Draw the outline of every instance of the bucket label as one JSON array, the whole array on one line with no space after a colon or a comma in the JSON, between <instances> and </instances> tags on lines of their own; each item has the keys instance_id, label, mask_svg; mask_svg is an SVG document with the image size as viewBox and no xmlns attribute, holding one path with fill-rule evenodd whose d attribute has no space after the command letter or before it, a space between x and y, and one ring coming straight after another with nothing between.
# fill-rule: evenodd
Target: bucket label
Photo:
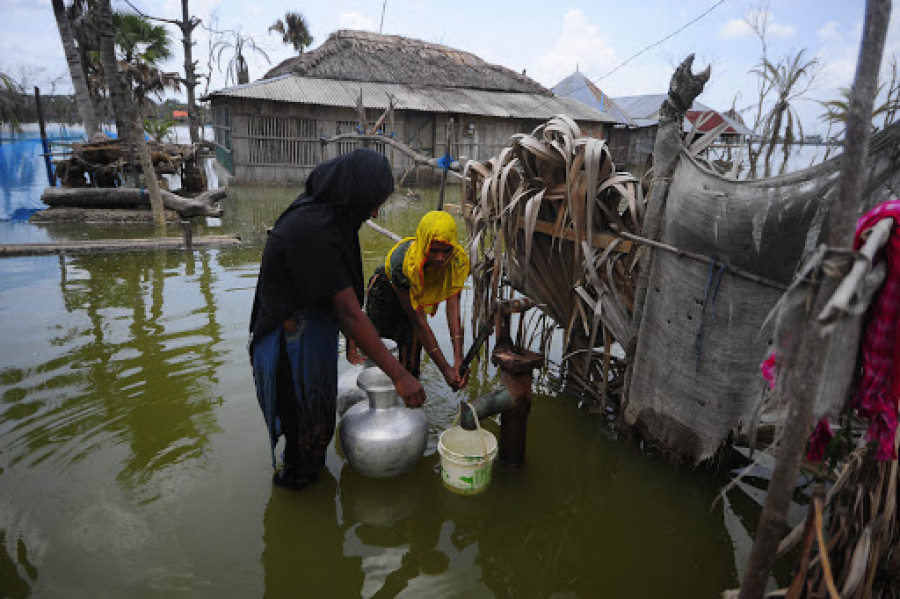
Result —
<instances>
[{"instance_id":1,"label":"bucket label","mask_svg":"<svg viewBox=\"0 0 900 599\"><path fill-rule=\"evenodd\" d=\"M459 475L455 477L445 469L442 468L442 478L447 485L465 492L475 492L480 491L487 486L491 478L491 469L489 464L488 466L475 470L468 476Z\"/></svg>"}]
</instances>

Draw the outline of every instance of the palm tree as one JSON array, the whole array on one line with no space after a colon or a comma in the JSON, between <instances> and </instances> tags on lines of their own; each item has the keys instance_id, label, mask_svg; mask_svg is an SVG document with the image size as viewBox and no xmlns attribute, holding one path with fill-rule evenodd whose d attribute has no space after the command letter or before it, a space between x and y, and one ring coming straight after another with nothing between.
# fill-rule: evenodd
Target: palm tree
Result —
<instances>
[{"instance_id":1,"label":"palm tree","mask_svg":"<svg viewBox=\"0 0 900 599\"><path fill-rule=\"evenodd\" d=\"M14 130L19 130L18 122L22 111L24 107L23 102L23 95L24 91L18 83L10 76L4 73L0 72L0 123L4 122L8 122L12 124Z\"/></svg>"},{"instance_id":2,"label":"palm tree","mask_svg":"<svg viewBox=\"0 0 900 599\"><path fill-rule=\"evenodd\" d=\"M143 109L147 98L151 93L161 99L163 92L167 89L179 92L181 79L177 73L169 73L163 72L154 65L135 58L132 62L119 62L119 68L121 73L129 83L134 98L139 109Z\"/></svg>"},{"instance_id":3,"label":"palm tree","mask_svg":"<svg viewBox=\"0 0 900 599\"><path fill-rule=\"evenodd\" d=\"M900 78L898 78L898 65L896 57L891 58L892 76L885 99L880 105L874 106L872 114L873 122L878 116L882 118L882 128L892 123L900 109ZM839 91L839 99L819 103L825 108L825 112L820 119L832 125L845 125L849 111L850 97L851 91L849 87L841 87ZM884 82L878 86L876 97L880 97L884 87Z\"/></svg>"},{"instance_id":4,"label":"palm tree","mask_svg":"<svg viewBox=\"0 0 900 599\"><path fill-rule=\"evenodd\" d=\"M269 62L269 56L255 42L252 38L243 36L240 32L230 31L231 39L218 40L212 49L217 55L217 63L221 70L221 62L223 53L228 50L232 50L233 54L226 66L226 86L230 80L237 84L249 83L249 67L245 55L245 50L251 50L261 55Z\"/></svg>"},{"instance_id":5,"label":"palm tree","mask_svg":"<svg viewBox=\"0 0 900 599\"><path fill-rule=\"evenodd\" d=\"M293 45L299 54L303 54L304 49L312 44L313 39L310 33L306 19L301 13L293 12L286 12L283 20L279 19L267 30L270 32L274 31L281 34L284 43Z\"/></svg>"},{"instance_id":6,"label":"palm tree","mask_svg":"<svg viewBox=\"0 0 900 599\"><path fill-rule=\"evenodd\" d=\"M764 172L765 177L771 176L771 158L778 143L782 141L783 157L780 172L784 172L790 152L797 137L803 135L802 126L796 109L791 102L806 93L815 81L818 73L819 61L815 57L806 61L804 48L795 55L786 57L776 64L763 57L759 66L751 71L768 83L776 95L775 103L762 120L762 144L767 146L765 155Z\"/></svg>"},{"instance_id":7,"label":"palm tree","mask_svg":"<svg viewBox=\"0 0 900 599\"><path fill-rule=\"evenodd\" d=\"M75 94L75 98L81 120L84 125L87 139L90 140L93 134L99 131L99 120L96 108L90 94L84 66L81 59L82 55L76 45L75 40L64 5L63 0L52 0L52 5L69 70Z\"/></svg>"},{"instance_id":8,"label":"palm tree","mask_svg":"<svg viewBox=\"0 0 900 599\"><path fill-rule=\"evenodd\" d=\"M123 60L130 63L139 58L142 62L154 64L172 57L172 42L165 27L160 25L155 25L146 18L137 14L117 12L112 15L115 28L115 43L122 54Z\"/></svg>"}]
</instances>

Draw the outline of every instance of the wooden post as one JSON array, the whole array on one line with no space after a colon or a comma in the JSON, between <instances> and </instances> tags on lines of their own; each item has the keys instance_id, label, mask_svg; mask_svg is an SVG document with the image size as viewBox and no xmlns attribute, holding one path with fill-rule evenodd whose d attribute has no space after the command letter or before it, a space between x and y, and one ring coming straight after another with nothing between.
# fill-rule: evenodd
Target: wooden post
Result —
<instances>
[{"instance_id":1,"label":"wooden post","mask_svg":"<svg viewBox=\"0 0 900 599\"><path fill-rule=\"evenodd\" d=\"M54 188L55 184L50 156L51 150L47 138L45 124L39 87L35 86L34 90L36 110L38 118L43 154L48 180L49 186Z\"/></svg>"},{"instance_id":2,"label":"wooden post","mask_svg":"<svg viewBox=\"0 0 900 599\"><path fill-rule=\"evenodd\" d=\"M190 219L182 219L181 222L183 233L183 238L184 246L187 251L192 251L192 224Z\"/></svg>"},{"instance_id":3,"label":"wooden post","mask_svg":"<svg viewBox=\"0 0 900 599\"><path fill-rule=\"evenodd\" d=\"M814 307L806 312L801 319L786 323L783 347L779 347L777 397L788 409L778 450L778 456L767 491L765 504L758 523L753 547L741 583L739 599L758 599L763 597L779 541L784 534L788 509L795 490L797 473L805 444L811 429L813 406L820 378L827 375L823 370L825 349L823 328L814 320L837 286L836 280L826 278L812 298ZM871 115L877 90L877 82L891 9L891 0L867 0L863 33L855 78L850 95L847 133L839 183L838 201L828 216L829 243L833 248L848 248L852 243L856 213L860 204L861 176L865 171Z\"/></svg>"},{"instance_id":4,"label":"wooden post","mask_svg":"<svg viewBox=\"0 0 900 599\"><path fill-rule=\"evenodd\" d=\"M395 125L394 114L393 97L389 95L389 114L388 118L389 124L389 129L388 136L392 136L395 135ZM396 159L394 147L390 145L390 162L392 167L396 168Z\"/></svg>"},{"instance_id":5,"label":"wooden post","mask_svg":"<svg viewBox=\"0 0 900 599\"><path fill-rule=\"evenodd\" d=\"M447 166L444 166L442 171L441 180L437 210L443 210L445 192L447 175ZM450 150L450 136L453 129L454 119L451 117L445 128L445 156L449 154Z\"/></svg>"}]
</instances>

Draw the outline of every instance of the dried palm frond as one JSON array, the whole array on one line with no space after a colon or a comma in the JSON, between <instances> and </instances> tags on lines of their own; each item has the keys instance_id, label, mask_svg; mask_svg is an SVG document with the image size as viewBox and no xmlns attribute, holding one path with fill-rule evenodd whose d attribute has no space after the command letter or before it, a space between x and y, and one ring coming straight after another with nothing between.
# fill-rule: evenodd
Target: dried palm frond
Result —
<instances>
[{"instance_id":1,"label":"dried palm frond","mask_svg":"<svg viewBox=\"0 0 900 599\"><path fill-rule=\"evenodd\" d=\"M556 116L529 133L513 135L509 146L485 163L469 162L465 169L467 226L471 240L474 286L473 327L488 317L505 284L530 297L563 329L567 354L592 356L595 343L604 345L602 376L608 377L614 368L608 346L615 342L625 346L629 332L636 279L637 247L617 237L619 232L639 234L646 207L645 190L639 181L628 173L616 172L607 144L603 140L582 136L579 126L567 116ZM582 379L591 366L582 362ZM605 377L601 385L606 389L608 381Z\"/></svg>"}]
</instances>

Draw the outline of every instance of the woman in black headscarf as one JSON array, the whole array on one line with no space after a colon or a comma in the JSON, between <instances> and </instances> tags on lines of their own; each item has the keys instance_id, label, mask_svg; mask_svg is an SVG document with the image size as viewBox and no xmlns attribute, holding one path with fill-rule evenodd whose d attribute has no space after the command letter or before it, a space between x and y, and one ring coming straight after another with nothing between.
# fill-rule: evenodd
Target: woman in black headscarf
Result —
<instances>
[{"instance_id":1,"label":"woman in black headscarf","mask_svg":"<svg viewBox=\"0 0 900 599\"><path fill-rule=\"evenodd\" d=\"M274 448L279 436L285 434L284 468L275 472L274 483L300 489L313 480L325 461L325 453L334 431L337 382L337 334L340 329L391 378L399 394L410 408L420 406L426 397L420 383L402 367L382 343L373 326L360 308L363 298L363 280L358 231L366 219L373 217L395 188L389 163L383 155L368 149L358 149L317 166L306 181L306 190L278 219L268 237L262 258L251 318L251 358L258 399L269 432L273 468L275 464Z\"/></svg>"}]
</instances>

